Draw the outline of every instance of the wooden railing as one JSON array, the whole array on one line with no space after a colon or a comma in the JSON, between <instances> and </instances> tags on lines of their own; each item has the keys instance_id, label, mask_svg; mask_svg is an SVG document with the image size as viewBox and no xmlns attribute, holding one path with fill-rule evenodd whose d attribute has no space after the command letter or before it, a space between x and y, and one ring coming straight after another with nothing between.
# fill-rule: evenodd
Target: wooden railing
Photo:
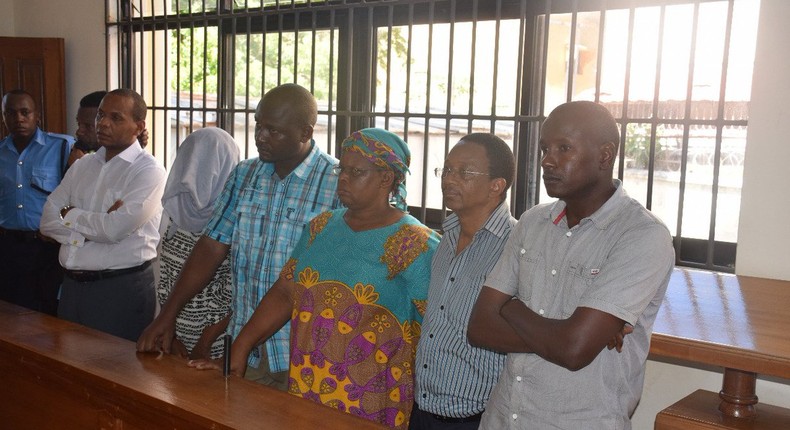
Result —
<instances>
[{"instance_id":1,"label":"wooden railing","mask_svg":"<svg viewBox=\"0 0 790 430\"><path fill-rule=\"evenodd\" d=\"M722 390L716 395L696 392L659 414L655 429L728 428L762 428L769 429L790 428L790 410L767 405L759 405L756 390L757 373L790 380L790 281L783 281L677 268L673 274L664 302L655 322L650 351L653 358L667 358L723 368ZM670 421L683 423L677 426L666 424Z\"/></svg>"},{"instance_id":2,"label":"wooden railing","mask_svg":"<svg viewBox=\"0 0 790 430\"><path fill-rule=\"evenodd\" d=\"M353 430L379 429L386 428L363 419L236 377L223 378L220 372L195 370L187 367L184 361L168 355L136 353L134 343L0 301L0 428L21 429L275 429L313 430L325 428Z\"/></svg>"},{"instance_id":3,"label":"wooden railing","mask_svg":"<svg viewBox=\"0 0 790 430\"><path fill-rule=\"evenodd\" d=\"M57 428L190 429L235 429L254 428L308 430L322 428L363 430L384 428L373 423L236 377L224 378L217 372L192 370L176 357L135 353L134 343L0 301L0 422L4 428L25 429ZM723 368L723 380L721 393L696 392L661 412L656 419L656 429L723 428L790 428L790 410L759 403L755 388L757 374L790 379L790 281L780 281L685 269L676 269L654 327L651 348L651 358L667 358Z\"/></svg>"}]
</instances>

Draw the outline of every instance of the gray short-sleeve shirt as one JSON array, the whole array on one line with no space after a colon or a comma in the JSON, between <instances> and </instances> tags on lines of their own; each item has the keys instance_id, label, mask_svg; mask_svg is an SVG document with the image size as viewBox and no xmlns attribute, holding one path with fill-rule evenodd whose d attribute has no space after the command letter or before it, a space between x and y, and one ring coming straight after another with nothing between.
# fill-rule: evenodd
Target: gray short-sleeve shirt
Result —
<instances>
[{"instance_id":1,"label":"gray short-sleeve shirt","mask_svg":"<svg viewBox=\"0 0 790 430\"><path fill-rule=\"evenodd\" d=\"M481 429L542 429L547 428L630 429L630 417L641 395L645 365L653 323L667 287L674 263L674 252L669 231L661 221L635 200L627 196L619 180L614 180L617 189L613 196L595 213L569 230L564 214L565 204L561 201L534 207L524 214L511 235L500 260L486 281L487 286L517 297L531 309L546 318L566 319L579 307L589 307L608 313L634 325L634 332L626 337L622 353L605 349L585 368L573 372L545 360L535 354L509 354L504 371L491 396Z\"/></svg>"}]
</instances>

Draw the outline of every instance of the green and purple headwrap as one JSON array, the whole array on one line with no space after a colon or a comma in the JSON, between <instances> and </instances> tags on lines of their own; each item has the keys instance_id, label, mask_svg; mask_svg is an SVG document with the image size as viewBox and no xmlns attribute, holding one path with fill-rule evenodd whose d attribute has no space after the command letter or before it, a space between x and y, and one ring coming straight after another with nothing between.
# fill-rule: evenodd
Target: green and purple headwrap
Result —
<instances>
[{"instance_id":1,"label":"green and purple headwrap","mask_svg":"<svg viewBox=\"0 0 790 430\"><path fill-rule=\"evenodd\" d=\"M407 210L406 198L405 175L409 172L410 152L405 141L393 133L383 129L375 128L367 128L352 133L349 137L344 140L341 146L342 152L353 151L359 153L372 163L380 168L393 171L397 185L392 192L392 204L403 211Z\"/></svg>"}]
</instances>

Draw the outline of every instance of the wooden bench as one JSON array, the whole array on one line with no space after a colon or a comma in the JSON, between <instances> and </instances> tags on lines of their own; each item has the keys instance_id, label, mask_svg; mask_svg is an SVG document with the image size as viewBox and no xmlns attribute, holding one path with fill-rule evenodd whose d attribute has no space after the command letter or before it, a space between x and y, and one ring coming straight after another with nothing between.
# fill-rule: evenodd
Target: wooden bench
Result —
<instances>
[{"instance_id":1,"label":"wooden bench","mask_svg":"<svg viewBox=\"0 0 790 430\"><path fill-rule=\"evenodd\" d=\"M74 428L85 429L275 429L313 430L323 428L353 430L382 429L387 427L236 377L225 378L217 371L199 371L187 367L184 361L172 356L136 353L134 343L84 327L28 310L0 301L0 427L18 429Z\"/></svg>"},{"instance_id":2,"label":"wooden bench","mask_svg":"<svg viewBox=\"0 0 790 430\"><path fill-rule=\"evenodd\" d=\"M790 379L790 281L783 281L678 268L673 273L664 302L655 322L650 351L651 356L675 359L724 368L722 390L717 394L699 390L660 412L656 419L655 430L680 429L790 429L790 409L758 404L756 389L757 374Z\"/></svg>"}]
</instances>

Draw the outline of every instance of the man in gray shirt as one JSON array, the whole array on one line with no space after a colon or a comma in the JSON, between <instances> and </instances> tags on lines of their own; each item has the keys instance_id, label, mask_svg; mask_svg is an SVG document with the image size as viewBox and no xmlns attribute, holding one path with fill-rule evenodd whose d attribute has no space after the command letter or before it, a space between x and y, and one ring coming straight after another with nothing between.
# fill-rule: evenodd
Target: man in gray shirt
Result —
<instances>
[{"instance_id":1,"label":"man in gray shirt","mask_svg":"<svg viewBox=\"0 0 790 430\"><path fill-rule=\"evenodd\" d=\"M534 207L522 215L493 271L487 279L472 313L467 336L473 345L509 353L502 375L493 391L481 423L481 429L631 429L630 418L641 395L650 335L675 262L670 233L661 221L624 192L621 181L612 178L619 138L615 120L603 106L590 102L570 102L557 107L543 123L540 140L544 184L549 195L560 200ZM626 338L621 354L604 348L622 330L624 323L633 325L633 333Z\"/></svg>"}]
</instances>

